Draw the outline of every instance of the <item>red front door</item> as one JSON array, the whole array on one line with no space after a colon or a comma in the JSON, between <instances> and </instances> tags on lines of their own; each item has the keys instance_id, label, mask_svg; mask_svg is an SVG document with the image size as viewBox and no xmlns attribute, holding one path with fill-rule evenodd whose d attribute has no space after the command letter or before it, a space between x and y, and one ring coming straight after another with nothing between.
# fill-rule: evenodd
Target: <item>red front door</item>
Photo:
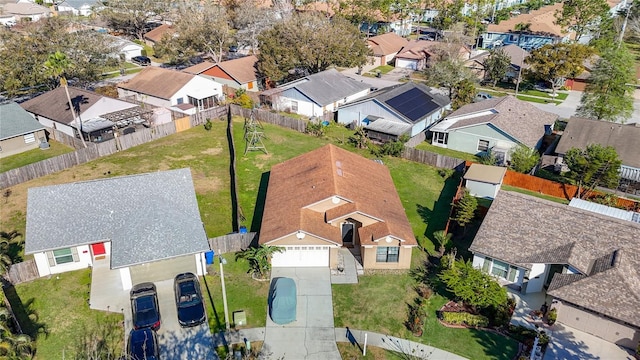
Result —
<instances>
[{"instance_id":1,"label":"red front door","mask_svg":"<svg viewBox=\"0 0 640 360\"><path fill-rule=\"evenodd\" d=\"M105 255L106 253L105 247L104 243L97 243L95 244L91 244L92 251L94 256Z\"/></svg>"}]
</instances>

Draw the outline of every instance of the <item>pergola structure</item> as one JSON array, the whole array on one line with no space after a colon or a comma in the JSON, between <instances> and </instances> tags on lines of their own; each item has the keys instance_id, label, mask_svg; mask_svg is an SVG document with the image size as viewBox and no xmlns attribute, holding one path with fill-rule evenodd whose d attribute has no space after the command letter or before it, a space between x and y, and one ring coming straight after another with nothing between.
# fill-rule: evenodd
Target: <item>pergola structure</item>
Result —
<instances>
[{"instance_id":1,"label":"pergola structure","mask_svg":"<svg viewBox=\"0 0 640 360\"><path fill-rule=\"evenodd\" d=\"M132 119L137 118L143 119L148 122L150 120L151 114L154 111L151 109L146 109L138 106L131 108L125 109L102 115L100 116L115 123L120 121Z\"/></svg>"}]
</instances>

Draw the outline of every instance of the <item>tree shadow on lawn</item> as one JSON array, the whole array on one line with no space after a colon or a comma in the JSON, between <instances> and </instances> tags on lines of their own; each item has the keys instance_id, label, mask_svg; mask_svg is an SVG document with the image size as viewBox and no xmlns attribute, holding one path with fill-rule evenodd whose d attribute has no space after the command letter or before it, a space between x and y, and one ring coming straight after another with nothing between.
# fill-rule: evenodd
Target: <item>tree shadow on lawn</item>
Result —
<instances>
[{"instance_id":1,"label":"tree shadow on lawn","mask_svg":"<svg viewBox=\"0 0 640 360\"><path fill-rule=\"evenodd\" d=\"M489 358L494 359L513 359L518 351L518 342L510 337L489 331L477 329L469 329L469 330L473 337L477 339L477 343L483 347L485 355Z\"/></svg>"},{"instance_id":2,"label":"tree shadow on lawn","mask_svg":"<svg viewBox=\"0 0 640 360\"><path fill-rule=\"evenodd\" d=\"M48 332L46 324L40 321L37 312L33 309L34 297L24 302L22 300L16 291L14 285L4 286L3 288L6 298L22 330L22 332L28 335L34 340L43 335L48 338Z\"/></svg>"},{"instance_id":3,"label":"tree shadow on lawn","mask_svg":"<svg viewBox=\"0 0 640 360\"><path fill-rule=\"evenodd\" d=\"M270 176L270 172L266 172L262 174L258 191L250 231L259 233L263 215L266 197L267 190Z\"/></svg>"},{"instance_id":4,"label":"tree shadow on lawn","mask_svg":"<svg viewBox=\"0 0 640 360\"><path fill-rule=\"evenodd\" d=\"M445 229L451 208L451 204L455 195L460 182L460 175L455 173L446 179L442 190L432 209L417 203L417 211L423 221L427 226L423 235L432 240L434 232ZM440 245L434 243L434 248Z\"/></svg>"}]
</instances>

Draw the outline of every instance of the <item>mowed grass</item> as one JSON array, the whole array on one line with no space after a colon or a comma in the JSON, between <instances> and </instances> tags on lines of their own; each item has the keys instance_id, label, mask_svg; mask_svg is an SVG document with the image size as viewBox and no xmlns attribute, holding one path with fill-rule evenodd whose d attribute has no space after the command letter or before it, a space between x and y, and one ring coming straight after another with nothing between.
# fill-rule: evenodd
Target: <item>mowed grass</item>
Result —
<instances>
[{"instance_id":1,"label":"mowed grass","mask_svg":"<svg viewBox=\"0 0 640 360\"><path fill-rule=\"evenodd\" d=\"M425 141L423 141L415 147L417 149L439 154L446 156L474 162L479 162L480 158L472 154L440 147L431 144Z\"/></svg>"},{"instance_id":2,"label":"mowed grass","mask_svg":"<svg viewBox=\"0 0 640 360\"><path fill-rule=\"evenodd\" d=\"M91 269L82 270L54 275L49 278L43 278L27 283L16 285L13 292L10 288L5 292L25 332L37 340L37 359L57 359L72 358L84 335L93 332L99 332L107 328L107 324L115 324L113 338L118 340L114 345L116 349L123 349L124 329L122 323L124 319L121 313L108 313L89 309L89 300ZM38 324L43 326L48 335L38 331ZM28 318L30 313L35 316Z\"/></svg>"},{"instance_id":3,"label":"mowed grass","mask_svg":"<svg viewBox=\"0 0 640 360\"><path fill-rule=\"evenodd\" d=\"M390 335L429 345L438 348L472 359L513 359L518 349L517 342L509 338L482 330L449 328L442 325L437 321L436 312L449 300L444 297L436 294L429 299L426 306L427 316L423 336L419 338L407 330L404 324L407 319L408 304L413 302L416 294L413 289L415 282L409 274L391 275L360 275L358 284L352 285L332 285L335 322L335 326L376 332Z\"/></svg>"},{"instance_id":4,"label":"mowed grass","mask_svg":"<svg viewBox=\"0 0 640 360\"><path fill-rule=\"evenodd\" d=\"M6 171L24 166L50 158L74 151L74 149L58 142L54 140L49 140L50 148L45 150L38 149L34 149L0 159L0 173Z\"/></svg>"}]
</instances>

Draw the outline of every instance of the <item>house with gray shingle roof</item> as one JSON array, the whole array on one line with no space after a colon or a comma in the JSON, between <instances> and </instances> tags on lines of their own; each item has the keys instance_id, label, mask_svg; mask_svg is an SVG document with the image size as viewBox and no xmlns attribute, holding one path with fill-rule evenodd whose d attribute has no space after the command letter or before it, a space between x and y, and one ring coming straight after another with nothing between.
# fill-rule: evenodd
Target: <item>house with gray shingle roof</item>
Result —
<instances>
[{"instance_id":1,"label":"house with gray shingle roof","mask_svg":"<svg viewBox=\"0 0 640 360\"><path fill-rule=\"evenodd\" d=\"M345 105L339 109L337 119L339 123L363 126L369 138L383 142L397 139L403 135L407 135L411 138L423 133L429 126L441 119L445 111L451 109L451 103L448 98L437 93L432 89L420 83L409 82L404 84L388 87L372 93L368 96Z\"/></svg>"},{"instance_id":2,"label":"house with gray shingle roof","mask_svg":"<svg viewBox=\"0 0 640 360\"><path fill-rule=\"evenodd\" d=\"M350 78L333 69L329 69L322 72L306 76L302 78L265 91L260 94L261 102L269 104L278 111L286 111L306 116L313 116L320 117L335 111L343 104L366 96L371 89L368 85Z\"/></svg>"},{"instance_id":3,"label":"house with gray shingle roof","mask_svg":"<svg viewBox=\"0 0 640 360\"><path fill-rule=\"evenodd\" d=\"M46 137L45 128L27 112L14 102L0 103L0 158L5 157L38 148L42 141L46 141Z\"/></svg>"},{"instance_id":4,"label":"house with gray shingle roof","mask_svg":"<svg viewBox=\"0 0 640 360\"><path fill-rule=\"evenodd\" d=\"M549 133L558 115L541 110L529 103L509 95L504 97L494 98L466 105L455 111L446 117L440 122L429 129L432 145L477 155L482 155L490 151L503 162L509 160L510 150L518 145L522 145L534 149L539 149L544 133Z\"/></svg>"},{"instance_id":5,"label":"house with gray shingle roof","mask_svg":"<svg viewBox=\"0 0 640 360\"><path fill-rule=\"evenodd\" d=\"M552 305L558 309L558 322L625 347L636 348L640 339L640 223L624 220L514 192L499 191L469 249L474 253L473 265L494 276L503 284L510 284L521 289L522 293L545 292L556 299Z\"/></svg>"},{"instance_id":6,"label":"house with gray shingle roof","mask_svg":"<svg viewBox=\"0 0 640 360\"><path fill-rule=\"evenodd\" d=\"M147 278L141 280L156 281L171 279L176 273L189 272L204 274L204 252L209 251L209 243L201 220L190 169L172 170L33 188L28 189L25 243L25 254L33 254L40 276L44 276L86 268L99 262L107 262L111 270L118 270L123 290L131 288L132 282L139 282L143 276L168 274L166 278ZM165 270L168 265L172 267L171 272Z\"/></svg>"}]
</instances>

